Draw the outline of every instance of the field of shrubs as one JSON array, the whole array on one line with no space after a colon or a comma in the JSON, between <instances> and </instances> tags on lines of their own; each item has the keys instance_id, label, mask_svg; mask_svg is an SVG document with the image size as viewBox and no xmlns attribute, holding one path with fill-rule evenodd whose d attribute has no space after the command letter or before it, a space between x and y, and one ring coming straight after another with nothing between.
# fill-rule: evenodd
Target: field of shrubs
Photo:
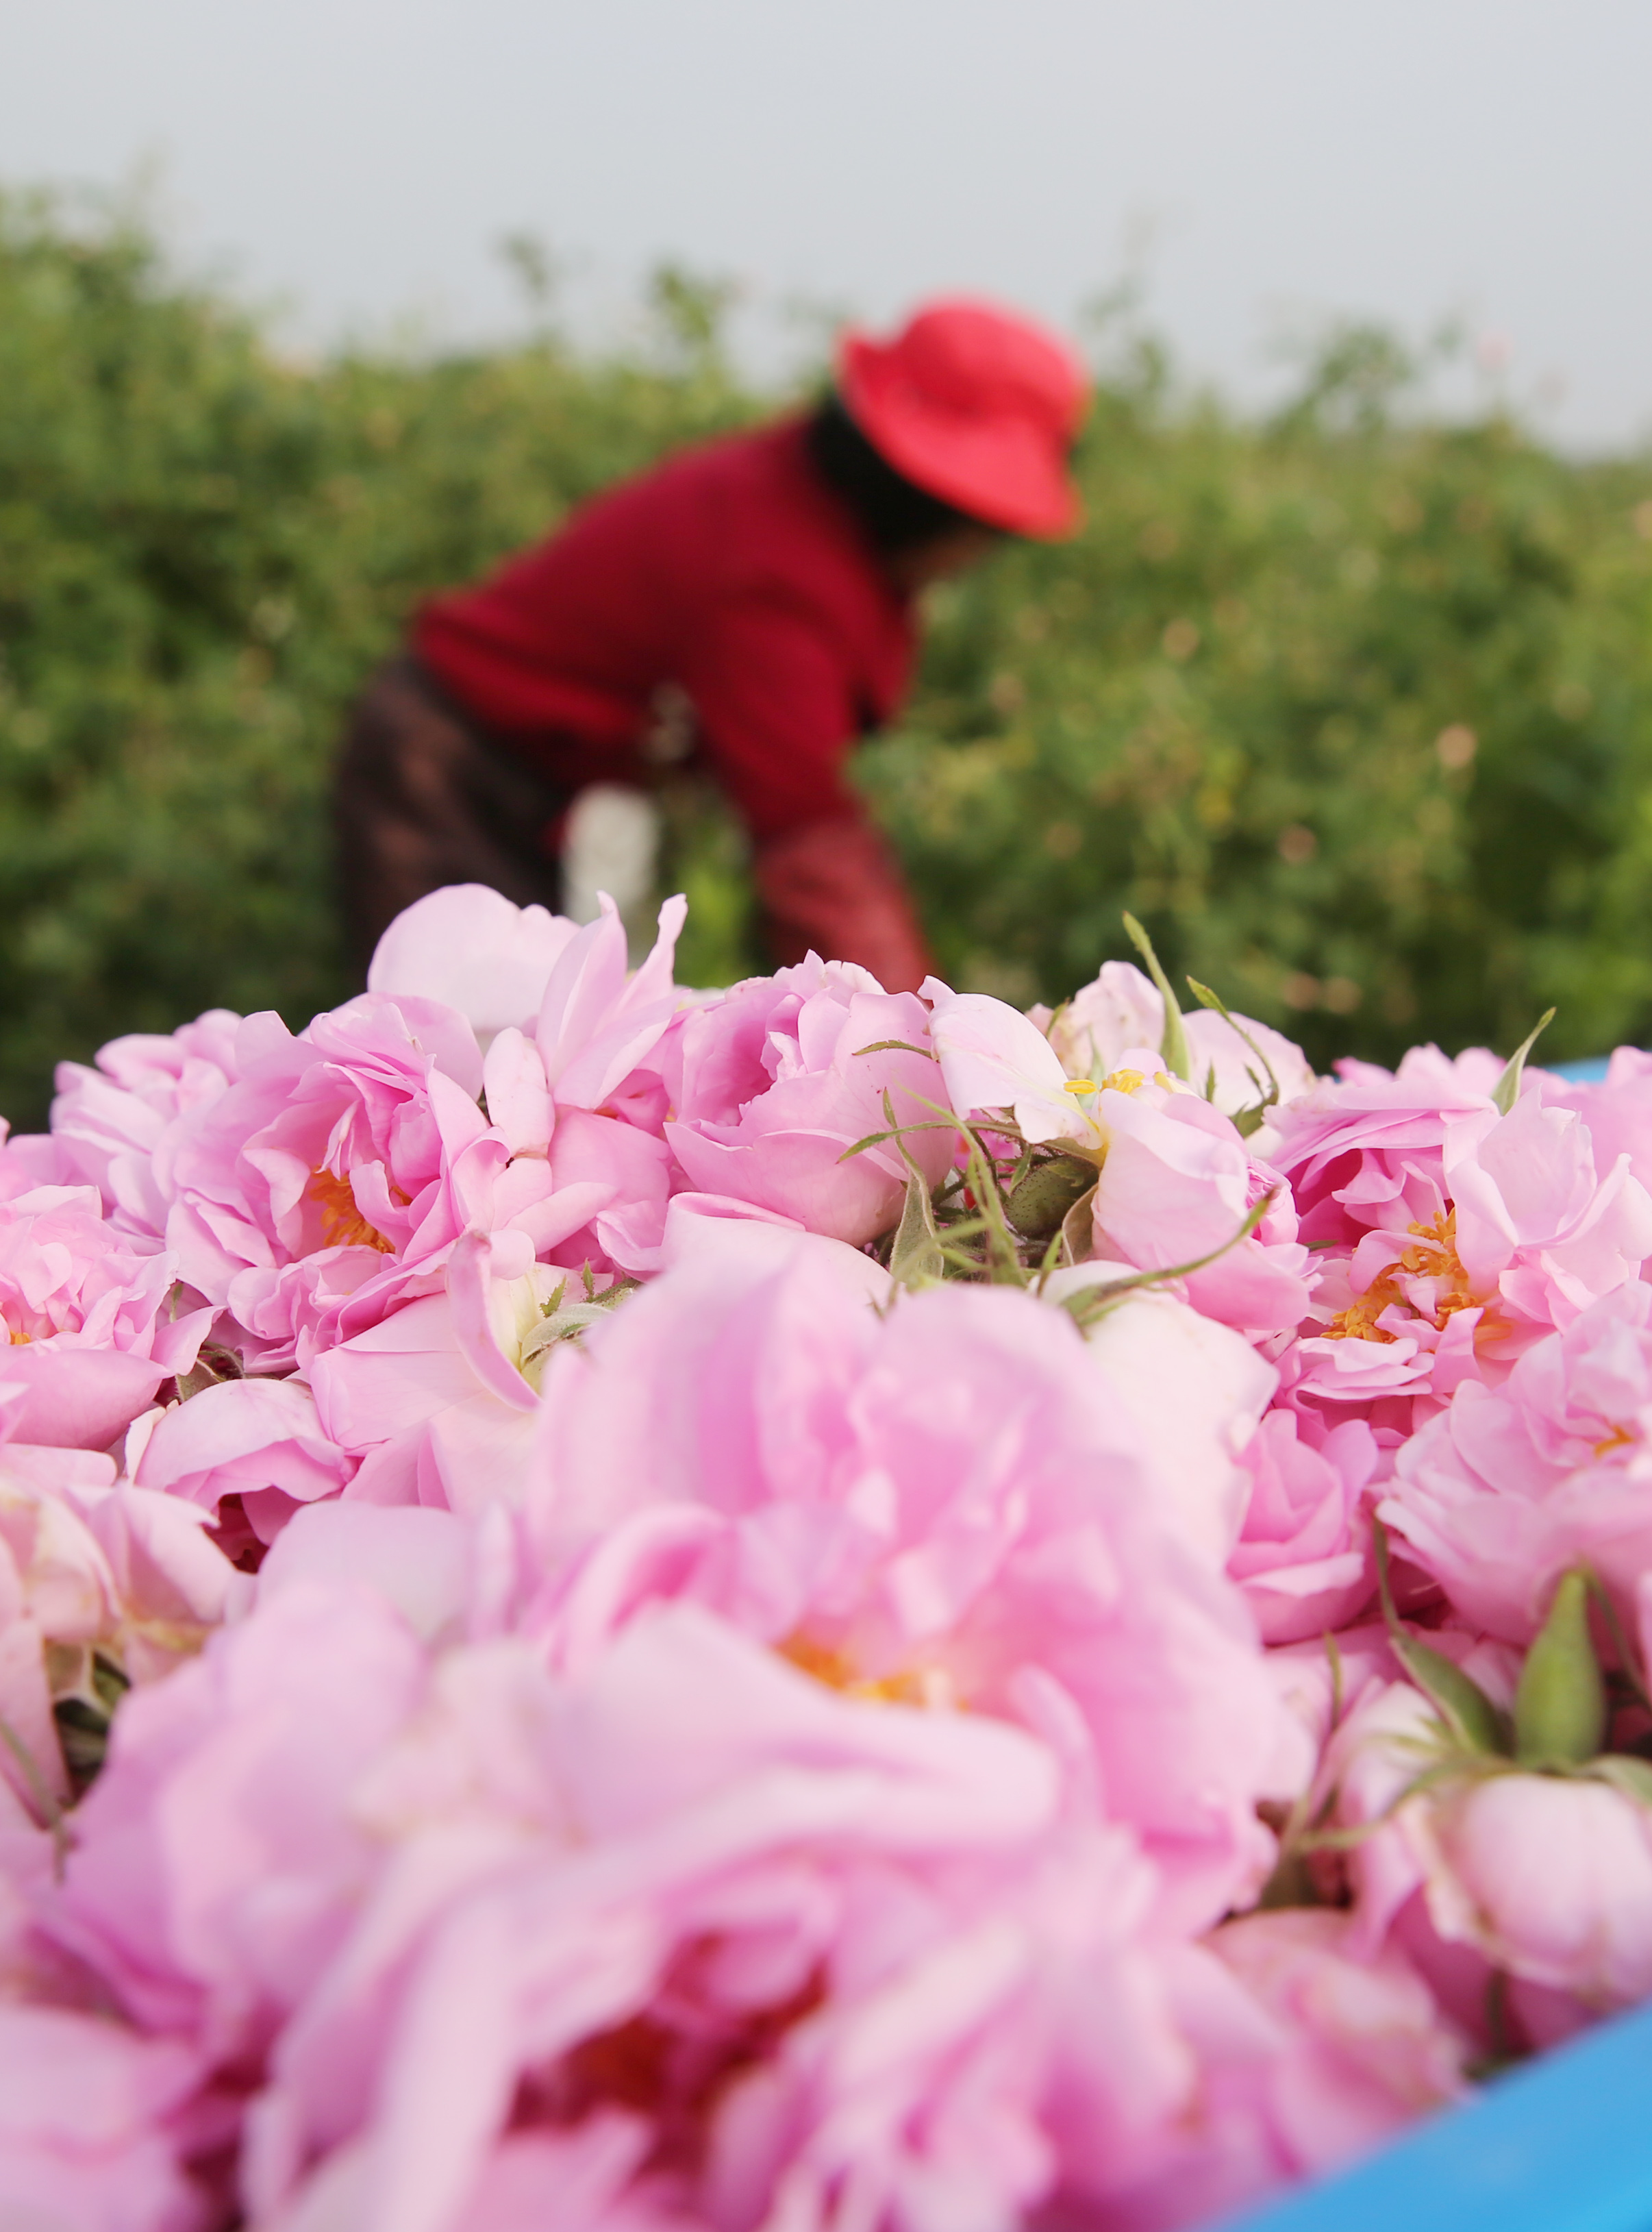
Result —
<instances>
[{"instance_id":1,"label":"field of shrubs","mask_svg":"<svg viewBox=\"0 0 1652 2232\"><path fill-rule=\"evenodd\" d=\"M1140 915L1164 955L1325 1057L1350 1049L1382 1059L1419 1037L1509 1046L1552 1003L1552 1059L1652 1034L1652 455L1584 464L1553 454L1506 418L1434 425L1411 406L1404 357L1381 334L1346 330L1326 344L1289 407L1263 423L1183 390L1144 343L1110 353L1080 459L1090 518L1075 544L1013 549L936 608L923 684L905 724L864 756L865 782L908 862L946 973L1020 1002L1060 996L1127 947L1120 910ZM775 404L743 388L720 347L714 292L663 273L631 345L596 354L547 331L514 348L462 355L360 350L296 361L227 297L181 282L142 227L15 194L0 204L0 1106L24 1126L42 1117L52 1062L124 1030L166 1028L208 1006L277 1007L295 1024L345 994L327 841L327 768L344 704L421 594L476 573L619 473ZM672 878L692 899L681 978L723 981L753 960L737 831L688 787L668 800Z\"/></svg>"}]
</instances>

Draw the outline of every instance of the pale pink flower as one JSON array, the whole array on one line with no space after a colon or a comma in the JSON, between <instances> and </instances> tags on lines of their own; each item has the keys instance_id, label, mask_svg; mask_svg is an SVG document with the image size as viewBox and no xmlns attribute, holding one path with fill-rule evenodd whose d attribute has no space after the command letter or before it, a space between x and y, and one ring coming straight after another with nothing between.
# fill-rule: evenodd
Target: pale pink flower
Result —
<instances>
[{"instance_id":1,"label":"pale pink flower","mask_svg":"<svg viewBox=\"0 0 1652 2232\"><path fill-rule=\"evenodd\" d=\"M1407 1808L1406 1830L1424 1872L1430 1918L1441 1937L1476 1946L1493 1964L1529 1982L1571 1995L1597 2013L1632 2005L1652 1993L1652 1807L1601 1781L1509 1773L1453 1784Z\"/></svg>"},{"instance_id":2,"label":"pale pink flower","mask_svg":"<svg viewBox=\"0 0 1652 2232\"><path fill-rule=\"evenodd\" d=\"M454 1655L438 1671L430 1704L354 1800L357 1815L400 1848L354 1938L275 2045L270 2085L253 2111L243 2177L259 2221L292 2202L293 2182L327 2146L353 2141L356 2223L420 2232L470 2221L515 2149L587 2128L608 2171L594 2198L715 2223L754 2223L778 2207L823 2225L847 2185L876 2221L943 2232L966 2203L1010 2220L1048 2188L1053 2163L1038 2115L1062 2000L1120 1993L1150 1888L1124 1839L1092 1834L1043 1857L1054 1820L1056 1778L1040 1747L995 1724L848 1703L685 1606L642 1623L570 1684L554 1684L517 1645ZM1156 2011L1137 1986L1134 2042L1150 2058ZM1143 2119L1175 2105L1137 2070L1134 2093ZM615 2113L645 2118L649 2144L627 2144ZM1092 2057L1097 2111L1109 2103Z\"/></svg>"},{"instance_id":3,"label":"pale pink flower","mask_svg":"<svg viewBox=\"0 0 1652 2232\"><path fill-rule=\"evenodd\" d=\"M464 883L433 891L411 905L391 924L379 942L368 970L367 990L395 998L405 996L441 1003L464 1015L484 1048L506 1027L530 1028L541 1005L553 969L580 933L579 925L538 905L519 906L487 886Z\"/></svg>"},{"instance_id":4,"label":"pale pink flower","mask_svg":"<svg viewBox=\"0 0 1652 2232\"><path fill-rule=\"evenodd\" d=\"M1319 1279L1305 1336L1280 1360L1286 1402L1306 1415L1336 1416L1355 1403L1375 1429L1403 1439L1471 1379L1496 1385L1527 1347L1603 1294L1635 1279L1652 1244L1652 1200L1631 1173L1627 1154L1603 1166L1582 1117L1554 1105L1534 1080L1505 1117L1485 1098L1476 1106L1443 1061L1425 1076L1319 1087L1281 1119L1305 1235L1318 1243ZM1425 1087L1437 1102L1432 1112L1415 1098Z\"/></svg>"},{"instance_id":5,"label":"pale pink flower","mask_svg":"<svg viewBox=\"0 0 1652 2232\"><path fill-rule=\"evenodd\" d=\"M296 1039L273 1015L249 1018L236 1036L237 1082L180 1126L155 1161L156 1180L171 1204L165 1228L184 1280L213 1302L226 1305L249 1333L246 1346L263 1370L276 1369L370 1322L421 1288L421 1274L436 1285L446 1251L470 1225L493 1223L494 1189L511 1157L478 1109L483 1061L470 1026L453 1011L427 1002L366 995L314 1022Z\"/></svg>"},{"instance_id":6,"label":"pale pink flower","mask_svg":"<svg viewBox=\"0 0 1652 2232\"><path fill-rule=\"evenodd\" d=\"M966 2203L1010 2222L1051 2189L1057 2166L1050 2133L1081 2099L1093 2127L1134 2136L1181 2107L1187 2073L1151 1958L1137 1949L1154 1885L1124 1833L1059 1825L1059 1774L1043 1744L994 1719L850 1701L689 1605L656 1611L567 1680L512 1639L428 1656L381 1598L314 1579L315 1549L345 1515L314 1513L298 1524L316 1539L297 1570L279 1546L256 1611L179 1677L129 1703L45 1923L148 2028L176 2035L253 2089L240 2183L253 2222L393 2232L461 2232L492 2198L542 2196L553 2145L604 2224L745 2223L781 2203L823 2225L847 2185L877 2220L947 2232ZM372 1514L375 1523L456 1522L412 1512Z\"/></svg>"},{"instance_id":7,"label":"pale pink flower","mask_svg":"<svg viewBox=\"0 0 1652 2232\"><path fill-rule=\"evenodd\" d=\"M333 1441L323 1427L308 1387L295 1380L243 1379L211 1385L166 1411L153 1425L138 1460L134 1476L139 1484L185 1500L217 1518L225 1497L237 1497L255 1534L268 1544L303 1503L337 1495L353 1476L361 1459Z\"/></svg>"},{"instance_id":8,"label":"pale pink flower","mask_svg":"<svg viewBox=\"0 0 1652 2232\"><path fill-rule=\"evenodd\" d=\"M1493 1297L1492 1311L1513 1328L1508 1344L1514 1354L1539 1333L1565 1324L1598 1297L1638 1277L1642 1260L1652 1253L1652 1198L1630 1171L1627 1152L1604 1165L1582 1117L1550 1106L1536 1091L1522 1094L1507 1116L1454 1128L1444 1158L1444 1179L1454 1205L1455 1250L1473 1292Z\"/></svg>"},{"instance_id":9,"label":"pale pink flower","mask_svg":"<svg viewBox=\"0 0 1652 2232\"><path fill-rule=\"evenodd\" d=\"M314 1359L308 1372L320 1425L331 1442L365 1462L349 1486L350 1496L384 1503L422 1503L469 1512L493 1500L519 1501L531 1456L554 1305L562 1304L558 1321L571 1334L590 1314L583 1283L566 1271L535 1262L524 1235L464 1236L448 1262L444 1291L413 1302Z\"/></svg>"},{"instance_id":10,"label":"pale pink flower","mask_svg":"<svg viewBox=\"0 0 1652 2232\"><path fill-rule=\"evenodd\" d=\"M187 2129L185 2118L201 2074L196 2056L179 2042L141 2038L107 2018L52 2007L0 2005L0 2223L22 2232L205 2232L212 2220L207 2194L190 2178L180 2158Z\"/></svg>"},{"instance_id":11,"label":"pale pink flower","mask_svg":"<svg viewBox=\"0 0 1652 2232\"><path fill-rule=\"evenodd\" d=\"M52 1137L80 1179L98 1185L109 1216L126 1229L158 1238L164 1236L170 1200L155 1182L155 1155L173 1135L177 1125L221 1096L238 1074L237 1041L243 1019L227 1011L213 1009L168 1035L139 1034L115 1039L99 1050L94 1067L68 1061L58 1065L51 1116Z\"/></svg>"},{"instance_id":12,"label":"pale pink flower","mask_svg":"<svg viewBox=\"0 0 1652 2232\"><path fill-rule=\"evenodd\" d=\"M981 994L956 994L938 980L929 979L923 990L930 1003L932 1041L940 1064L945 1098L960 1116L1007 1112L1028 1144L1048 1144L1068 1139L1087 1152L1097 1145L1095 1131L1078 1098L1066 1093L1067 1073L1041 1029L1006 1003Z\"/></svg>"},{"instance_id":13,"label":"pale pink flower","mask_svg":"<svg viewBox=\"0 0 1652 2232\"><path fill-rule=\"evenodd\" d=\"M188 1311L174 1320L168 1305L177 1270L171 1255L113 1230L103 1218L98 1196L89 1186L43 1186L0 1202L0 1325L9 1346L0 1350L0 1382L18 1385L27 1392L7 1421L9 1437L30 1444L101 1449L112 1443L153 1397L164 1379L190 1368L214 1315L211 1310Z\"/></svg>"},{"instance_id":14,"label":"pale pink flower","mask_svg":"<svg viewBox=\"0 0 1652 2232\"><path fill-rule=\"evenodd\" d=\"M1028 1018L1046 1034L1069 1077L1100 1079L1120 1067L1130 1050L1159 1047L1163 1035L1163 998L1150 980L1131 963L1108 961L1092 983L1079 990L1056 1011L1035 1007ZM1247 1034L1272 1070L1281 1103L1295 1100L1314 1085L1314 1075L1301 1049L1280 1033L1241 1014L1231 1020L1198 1006L1182 1017L1194 1087L1202 1093L1214 1075L1213 1103L1230 1117L1258 1103L1270 1088L1266 1068L1241 1034ZM1273 1141L1270 1124L1267 1137L1254 1133L1258 1152L1267 1155Z\"/></svg>"},{"instance_id":15,"label":"pale pink flower","mask_svg":"<svg viewBox=\"0 0 1652 2232\"><path fill-rule=\"evenodd\" d=\"M1277 1408L1264 1418L1242 1457L1252 1483L1241 1538L1229 1556L1227 1570L1243 1587L1265 1640L1273 1644L1295 1641L1344 1627L1370 1600L1374 1589L1370 1510L1364 1494L1377 1472L1381 1453L1368 1424L1351 1419L1332 1429L1317 1450L1299 1439L1295 1415Z\"/></svg>"},{"instance_id":16,"label":"pale pink flower","mask_svg":"<svg viewBox=\"0 0 1652 2232\"><path fill-rule=\"evenodd\" d=\"M1318 1771L1312 1810L1331 1801L1334 1823L1363 1831L1344 1856L1355 1900L1349 1927L1368 1954L1399 1937L1441 1989L1461 1998L1463 2021L1479 2029L1485 2015L1475 1999L1494 1969L1528 1987L1511 2017L1513 2034L1564 2035L1595 2015L1652 1993L1652 1808L1601 1779L1524 1772L1510 1765L1465 1762L1461 1773L1442 1773L1444 1730L1432 1704L1411 1684L1364 1671L1357 1654L1355 1679ZM1427 1636L1506 1712L1513 1699L1522 1656L1504 1645L1447 1628Z\"/></svg>"},{"instance_id":17,"label":"pale pink flower","mask_svg":"<svg viewBox=\"0 0 1652 2232\"><path fill-rule=\"evenodd\" d=\"M114 1721L107 1766L80 1807L63 1884L42 1906L42 1927L86 1964L141 2029L185 2039L219 2064L255 2064L278 2028L317 1982L349 1932L355 1905L382 1865L382 1847L349 1810L360 1779L423 1697L427 1671L424 1651L404 1620L371 1588L310 1583L280 1590L251 1617L212 1636L201 1657L125 1700Z\"/></svg>"},{"instance_id":18,"label":"pale pink flower","mask_svg":"<svg viewBox=\"0 0 1652 2232\"><path fill-rule=\"evenodd\" d=\"M10 1735L0 1755L0 1774L31 1820L42 1820L42 1790L62 1801L68 1792L52 1708L57 1697L77 1694L95 1702L91 1677L94 1651L137 1684L157 1680L199 1648L207 1632L224 1617L238 1578L221 1552L204 1536L204 1515L172 1498L133 1488L68 1480L49 1485L20 1476L0 1451L0 1713Z\"/></svg>"},{"instance_id":19,"label":"pale pink flower","mask_svg":"<svg viewBox=\"0 0 1652 2232\"><path fill-rule=\"evenodd\" d=\"M1539 1081L1545 1106L1571 1109L1582 1118L1594 1143L1597 1168L1609 1170L1621 1155L1628 1155L1634 1177L1652 1193L1652 1054L1637 1048L1620 1047L1611 1054L1606 1078L1599 1083L1571 1083L1543 1073Z\"/></svg>"},{"instance_id":20,"label":"pale pink flower","mask_svg":"<svg viewBox=\"0 0 1652 2232\"><path fill-rule=\"evenodd\" d=\"M1120 1071L1095 1088L1075 1093L1053 1048L1026 1017L984 995L955 995L930 979L934 1037L951 1104L962 1116L1007 1112L1029 1143L1060 1145L1098 1166L1092 1215L1094 1254L1143 1269L1167 1270L1215 1255L1220 1259L1185 1281L1186 1298L1201 1312L1255 1334L1294 1327L1308 1306L1307 1254L1298 1243L1289 1190L1267 1166L1253 1159L1231 1121L1190 1088L1180 1087L1146 1054L1147 1069ZM1249 1210L1269 1192L1277 1197L1257 1233L1237 1238Z\"/></svg>"},{"instance_id":21,"label":"pale pink flower","mask_svg":"<svg viewBox=\"0 0 1652 2232\"><path fill-rule=\"evenodd\" d=\"M1522 1356L1500 1388L1462 1385L1448 1411L1428 1423L1401 1450L1379 1512L1413 1558L1440 1581L1465 1619L1513 1642L1526 1642L1538 1630L1559 1575L1580 1562L1597 1569L1630 1613L1640 1575L1652 1565L1652 1289L1637 1281L1612 1292Z\"/></svg>"},{"instance_id":22,"label":"pale pink flower","mask_svg":"<svg viewBox=\"0 0 1652 2232\"><path fill-rule=\"evenodd\" d=\"M1253 1493L1250 1446L1277 1385L1277 1372L1242 1336L1161 1289L1139 1289L1122 1295L1085 1328L1086 1346L1101 1367L1111 1398L1118 1402L1137 1430L1138 1445L1161 1512L1174 1515L1189 1545L1220 1571L1238 1545ZM1046 1304L1056 1304L1132 1275L1130 1265L1094 1261L1046 1275L1035 1289Z\"/></svg>"},{"instance_id":23,"label":"pale pink flower","mask_svg":"<svg viewBox=\"0 0 1652 2232\"><path fill-rule=\"evenodd\" d=\"M1254 2201L1291 2180L1337 2170L1396 2137L1419 2117L1467 2093L1466 2041L1443 2015L1426 1983L1396 1946L1373 1953L1355 1941L1347 1916L1323 1910L1281 1910L1228 1922L1201 1948L1188 1947L1168 1962L1176 2011L1198 2061L1197 2093L1155 2173L1108 2193L1111 2165L1099 2165L1100 2221L1155 2232L1197 2224Z\"/></svg>"},{"instance_id":24,"label":"pale pink flower","mask_svg":"<svg viewBox=\"0 0 1652 2232\"><path fill-rule=\"evenodd\" d=\"M1273 1159L1292 1184L1304 1240L1315 1246L1333 1243L1352 1250L1372 1228L1404 1231L1411 1222L1428 1223L1443 1210L1443 1146L1451 1124L1488 1112L1490 1087L1470 1087L1451 1074L1419 1075L1403 1065L1397 1079L1363 1064L1355 1078L1324 1080L1274 1118L1282 1143Z\"/></svg>"},{"instance_id":25,"label":"pale pink flower","mask_svg":"<svg viewBox=\"0 0 1652 2232\"><path fill-rule=\"evenodd\" d=\"M1259 1335L1293 1328L1308 1306L1310 1258L1297 1239L1297 1221L1289 1190L1267 1166L1254 1159L1229 1119L1196 1094L1145 1083L1132 1090L1102 1089L1087 1106L1105 1152L1092 1205L1096 1253L1120 1256L1143 1269L1169 1269L1215 1255L1217 1259L1182 1282L1189 1302L1208 1315ZM1275 1197L1256 1232L1242 1240L1236 1237L1251 1210L1270 1192Z\"/></svg>"},{"instance_id":26,"label":"pale pink flower","mask_svg":"<svg viewBox=\"0 0 1652 2232\"><path fill-rule=\"evenodd\" d=\"M1135 1824L1165 1868L1174 1903L1217 1911L1253 1885L1268 1854L1252 1811L1273 1742L1276 1704L1237 1592L1215 1572L1212 1545L1189 1542L1186 1504L1154 1496L1152 1466L1104 1366L1066 1314L1016 1291L948 1288L903 1297L880 1322L833 1252L764 1235L766 1261L715 1251L684 1260L554 1364L546 1379L544 1482L528 1507L549 1581L542 1611L559 1654L573 1664L653 1598L690 1595L846 1686L1018 1720L1059 1743L1080 1794L1097 1780L1109 1815ZM1232 1455L1213 1449L1208 1496L1218 1506L1228 1493ZM1165 1372L1163 1404L1181 1400L1179 1372Z\"/></svg>"},{"instance_id":27,"label":"pale pink flower","mask_svg":"<svg viewBox=\"0 0 1652 2232\"><path fill-rule=\"evenodd\" d=\"M812 957L796 966L735 986L720 1002L680 1013L655 1058L672 1108L664 1135L691 1188L726 1196L793 1217L810 1230L858 1245L889 1228L898 1217L909 1171L892 1139L845 1160L845 1152L864 1138L887 1130L886 1093L897 1126L944 1125L945 1092L940 1067L926 1051L930 1017L915 994L885 995L865 970ZM907 1153L932 1185L951 1164L955 1134L945 1128L911 1130L904 1139Z\"/></svg>"},{"instance_id":28,"label":"pale pink flower","mask_svg":"<svg viewBox=\"0 0 1652 2232\"><path fill-rule=\"evenodd\" d=\"M671 980L672 956L685 909L680 897L661 907L658 942L640 969L627 974L625 927L606 899L600 917L561 945L530 1024L501 1029L488 1046L483 1086L489 1121L509 1145L511 1159L495 1184L490 1223L526 1232L542 1258L631 1277L657 1270L665 1210L675 1180L673 1162L661 1136L666 1109L665 1087L650 1061L683 1000Z\"/></svg>"}]
</instances>

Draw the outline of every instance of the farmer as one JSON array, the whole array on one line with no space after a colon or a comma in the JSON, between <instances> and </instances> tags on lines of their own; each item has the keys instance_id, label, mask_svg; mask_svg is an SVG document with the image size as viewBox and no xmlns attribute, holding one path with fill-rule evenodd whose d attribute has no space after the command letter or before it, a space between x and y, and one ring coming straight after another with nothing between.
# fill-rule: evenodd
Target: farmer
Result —
<instances>
[{"instance_id":1,"label":"farmer","mask_svg":"<svg viewBox=\"0 0 1652 2232\"><path fill-rule=\"evenodd\" d=\"M719 783L748 827L766 934L777 964L818 952L864 964L890 990L916 989L930 969L923 936L900 873L844 775L857 739L897 714L910 686L918 593L971 567L1007 535L1060 537L1078 516L1066 459L1085 406L1085 379L1066 346L1025 319L977 301L947 300L923 308L892 341L847 334L839 353L836 392L819 408L683 452L581 507L563 528L475 587L437 596L417 614L408 650L379 672L360 702L341 756L336 806L347 917L361 962L391 918L424 892L455 881L487 882L520 904L562 902L559 850L572 801L591 785L646 791L663 760L690 757Z\"/></svg>"}]
</instances>

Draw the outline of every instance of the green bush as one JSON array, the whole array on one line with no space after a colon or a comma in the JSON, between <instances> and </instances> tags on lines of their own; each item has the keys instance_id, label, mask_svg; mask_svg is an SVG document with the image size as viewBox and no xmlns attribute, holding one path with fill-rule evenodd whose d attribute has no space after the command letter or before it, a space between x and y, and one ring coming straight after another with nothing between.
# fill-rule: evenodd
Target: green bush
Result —
<instances>
[{"instance_id":1,"label":"green bush","mask_svg":"<svg viewBox=\"0 0 1652 2232\"><path fill-rule=\"evenodd\" d=\"M1075 546L1022 549L955 596L932 639L928 687L905 733L878 745L868 775L913 871L946 970L1014 999L1058 996L1125 946L1118 917L1125 905L1144 918L1166 959L1300 1039L1319 1061L1349 1050L1389 1060L1417 1037L1511 1047L1551 1002L1560 1013L1544 1049L1554 1059L1646 1034L1652 1019L1652 475L1648 460L1585 466L1555 457L1503 418L1461 428L1405 423L1392 409L1402 367L1380 337L1351 334L1326 353L1299 404L1268 425L1245 425L1213 406L1169 406L1153 363L1103 389L1082 459L1090 523Z\"/></svg>"},{"instance_id":2,"label":"green bush","mask_svg":"<svg viewBox=\"0 0 1652 2232\"><path fill-rule=\"evenodd\" d=\"M942 603L910 719L865 756L865 781L906 856L947 972L1018 999L1061 995L1124 947L1119 909L1141 913L1166 954L1310 1046L1389 1056L1416 1035L1508 1044L1552 1001L1557 1055L1652 1030L1652 465L1565 461L1504 420L1442 428L1407 417L1392 345L1356 333L1325 353L1293 409L1260 425L1172 393L1150 351L1105 376L1080 461L1090 522L1076 544L1014 549ZM16 195L0 203L0 1106L38 1123L53 1061L125 1030L168 1028L205 1006L277 1007L295 1023L348 991L334 925L326 828L327 766L347 698L427 590L476 574L609 479L760 409L719 353L715 291L663 273L651 328L628 354L585 354L549 332L515 349L433 358L356 351L312 366L284 358L246 315L173 277L142 229ZM683 974L707 982L742 967L749 949L738 845L726 821L688 792L671 801L675 871L696 907Z\"/></svg>"}]
</instances>

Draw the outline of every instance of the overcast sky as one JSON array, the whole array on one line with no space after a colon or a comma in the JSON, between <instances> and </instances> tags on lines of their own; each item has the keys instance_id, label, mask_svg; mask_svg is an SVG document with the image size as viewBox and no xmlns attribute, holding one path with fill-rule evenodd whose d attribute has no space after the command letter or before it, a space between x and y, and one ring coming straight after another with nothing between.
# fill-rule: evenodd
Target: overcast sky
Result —
<instances>
[{"instance_id":1,"label":"overcast sky","mask_svg":"<svg viewBox=\"0 0 1652 2232\"><path fill-rule=\"evenodd\" d=\"M167 233L189 266L227 268L249 295L286 300L293 334L379 333L409 313L437 338L508 330L520 304L496 243L514 230L540 233L567 264L569 312L587 332L614 324L645 269L666 256L743 282L745 346L775 362L786 305L800 297L884 319L926 290L967 287L1014 299L1062 321L1129 271L1145 279L1147 312L1189 372L1255 398L1279 379L1278 341L1335 314L1383 317L1415 337L1455 315L1480 341L1480 359L1558 436L1594 446L1652 434L1652 0L0 0L0 179L119 183L151 164Z\"/></svg>"}]
</instances>

